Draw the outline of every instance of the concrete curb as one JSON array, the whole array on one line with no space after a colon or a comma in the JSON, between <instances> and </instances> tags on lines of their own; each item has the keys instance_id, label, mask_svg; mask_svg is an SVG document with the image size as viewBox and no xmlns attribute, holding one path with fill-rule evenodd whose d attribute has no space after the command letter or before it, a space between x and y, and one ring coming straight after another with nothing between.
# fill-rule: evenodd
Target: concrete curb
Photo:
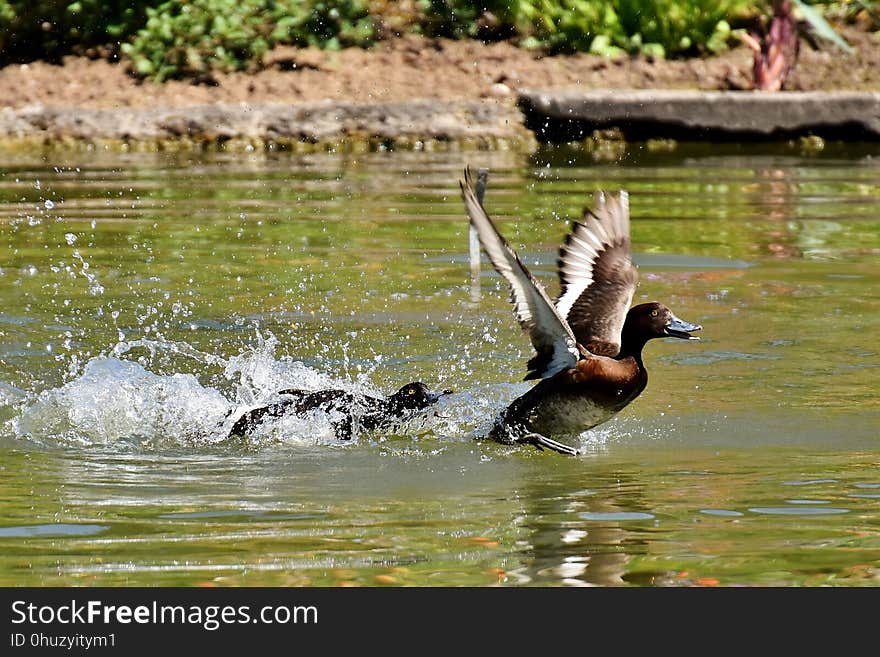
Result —
<instances>
[{"instance_id":1,"label":"concrete curb","mask_svg":"<svg viewBox=\"0 0 880 657\"><path fill-rule=\"evenodd\" d=\"M89 109L36 106L19 109L3 108L0 112L0 139L40 139L46 142L66 140L95 141L110 140L156 142L179 140L206 143L221 143L233 140L289 145L298 144L325 144L339 140L370 141L380 143L414 145L422 141L471 143L491 147L496 141L534 139L522 126L522 116L512 102L454 101L442 102L420 100L388 103L354 103L329 101L305 104L208 105L154 109L142 108Z\"/></svg>"},{"instance_id":2,"label":"concrete curb","mask_svg":"<svg viewBox=\"0 0 880 657\"><path fill-rule=\"evenodd\" d=\"M672 90L628 91L600 90L585 91L525 91L519 95L519 105L525 116L525 124L540 141L564 142L582 139L598 129L620 128L628 139L665 138L684 140L758 141L781 140L809 134L847 140L880 140L880 93L860 92L783 92L779 93Z\"/></svg>"},{"instance_id":3,"label":"concrete curb","mask_svg":"<svg viewBox=\"0 0 880 657\"><path fill-rule=\"evenodd\" d=\"M36 106L18 109L0 108L0 148L19 142L50 144L119 141L126 143L215 145L233 143L264 147L273 144L295 149L361 145L365 147L433 148L440 144L480 148L533 145L535 140L553 142L579 141L602 129L618 127L627 139L669 138L678 140L757 141L783 140L810 134L834 139L880 141L880 93L848 92L712 92L669 90L612 91L549 91L523 91L515 104L512 99L448 101L419 100L383 103L325 102L304 104L224 104L162 108L132 108L94 109Z\"/></svg>"}]
</instances>

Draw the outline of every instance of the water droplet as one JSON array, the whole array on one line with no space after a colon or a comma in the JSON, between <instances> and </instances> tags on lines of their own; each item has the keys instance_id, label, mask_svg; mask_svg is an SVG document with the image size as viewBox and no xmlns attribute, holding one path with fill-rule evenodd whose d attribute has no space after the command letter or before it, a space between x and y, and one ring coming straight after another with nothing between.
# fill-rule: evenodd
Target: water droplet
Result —
<instances>
[{"instance_id":1,"label":"water droplet","mask_svg":"<svg viewBox=\"0 0 880 657\"><path fill-rule=\"evenodd\" d=\"M77 237L75 234L71 233L66 233L65 235L65 239L68 245L72 245L77 241Z\"/></svg>"},{"instance_id":2,"label":"water droplet","mask_svg":"<svg viewBox=\"0 0 880 657\"><path fill-rule=\"evenodd\" d=\"M55 206L54 202L48 199L47 198L44 202L44 207L48 210L52 210Z\"/></svg>"}]
</instances>

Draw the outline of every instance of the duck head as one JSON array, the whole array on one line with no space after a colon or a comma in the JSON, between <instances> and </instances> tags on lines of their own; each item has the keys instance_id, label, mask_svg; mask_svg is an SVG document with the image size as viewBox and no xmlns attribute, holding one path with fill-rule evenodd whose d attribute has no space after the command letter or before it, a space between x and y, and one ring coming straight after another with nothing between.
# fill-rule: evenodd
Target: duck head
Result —
<instances>
[{"instance_id":1,"label":"duck head","mask_svg":"<svg viewBox=\"0 0 880 657\"><path fill-rule=\"evenodd\" d=\"M663 304L656 302L649 302L632 307L629 311L623 329L623 344L642 345L648 340L655 338L671 337L692 340L697 340L701 338L690 333L701 330L702 326L687 322L677 317Z\"/></svg>"},{"instance_id":2,"label":"duck head","mask_svg":"<svg viewBox=\"0 0 880 657\"><path fill-rule=\"evenodd\" d=\"M402 387L395 393L388 398L389 403L396 409L402 410L409 409L423 409L437 402L441 397L452 393L453 391L448 389L438 393L431 392L425 384L421 382L413 382Z\"/></svg>"}]
</instances>

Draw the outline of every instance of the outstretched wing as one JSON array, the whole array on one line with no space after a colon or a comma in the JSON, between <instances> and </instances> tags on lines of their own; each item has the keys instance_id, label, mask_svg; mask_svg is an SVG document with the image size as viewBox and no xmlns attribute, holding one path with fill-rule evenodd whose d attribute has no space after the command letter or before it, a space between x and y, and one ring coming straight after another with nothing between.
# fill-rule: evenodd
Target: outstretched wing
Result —
<instances>
[{"instance_id":1,"label":"outstretched wing","mask_svg":"<svg viewBox=\"0 0 880 657\"><path fill-rule=\"evenodd\" d=\"M565 369L574 367L578 360L579 354L573 332L560 315L539 282L535 279L501 235L477 199L471 172L466 167L463 179L460 183L462 195L469 218L476 230L483 248L496 270L509 283L511 290L511 300L515 307L516 316L524 331L528 334L538 354L528 362L530 371L525 379L548 378Z\"/></svg>"},{"instance_id":2,"label":"outstretched wing","mask_svg":"<svg viewBox=\"0 0 880 657\"><path fill-rule=\"evenodd\" d=\"M601 193L597 194L594 210L585 210L583 222L574 222L572 229L560 251L558 266L562 290L556 302L556 310L567 322L579 343L592 353L613 357L619 353L623 325L635 291L638 275L630 257L629 216L628 194L622 190L617 196Z\"/></svg>"}]
</instances>

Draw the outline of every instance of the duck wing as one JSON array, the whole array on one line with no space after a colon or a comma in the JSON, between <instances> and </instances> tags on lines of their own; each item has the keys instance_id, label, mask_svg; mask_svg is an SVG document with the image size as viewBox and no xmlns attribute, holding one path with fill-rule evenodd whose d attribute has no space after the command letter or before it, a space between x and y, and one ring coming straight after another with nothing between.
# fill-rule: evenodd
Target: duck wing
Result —
<instances>
[{"instance_id":1,"label":"duck wing","mask_svg":"<svg viewBox=\"0 0 880 657\"><path fill-rule=\"evenodd\" d=\"M628 194L622 190L617 196L601 193L597 194L595 208L585 210L583 222L575 222L561 249L558 264L560 281L562 289L555 308L572 329L578 343L594 354L615 357L619 352L623 325L637 285L638 275L630 255L630 224Z\"/></svg>"},{"instance_id":2,"label":"duck wing","mask_svg":"<svg viewBox=\"0 0 880 657\"><path fill-rule=\"evenodd\" d=\"M532 275L514 251L500 234L477 198L471 169L466 168L461 186L463 200L471 223L476 229L481 245L498 273L507 281L511 289L511 300L514 305L516 316L523 330L528 334L537 354L528 362L529 372L525 379L548 378L565 369L574 367L579 358L575 335L559 313L541 285Z\"/></svg>"}]
</instances>

